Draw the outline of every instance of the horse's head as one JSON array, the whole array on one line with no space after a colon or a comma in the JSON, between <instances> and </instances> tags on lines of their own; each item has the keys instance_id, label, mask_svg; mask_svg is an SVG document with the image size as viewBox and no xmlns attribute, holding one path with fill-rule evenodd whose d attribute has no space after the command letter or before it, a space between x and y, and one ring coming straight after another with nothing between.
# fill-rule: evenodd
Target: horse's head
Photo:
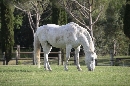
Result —
<instances>
[{"instance_id":1,"label":"horse's head","mask_svg":"<svg viewBox=\"0 0 130 86\"><path fill-rule=\"evenodd\" d=\"M87 66L89 71L94 71L95 67L95 60L97 57L96 53L94 52L89 52L87 55L88 58L86 58Z\"/></svg>"}]
</instances>

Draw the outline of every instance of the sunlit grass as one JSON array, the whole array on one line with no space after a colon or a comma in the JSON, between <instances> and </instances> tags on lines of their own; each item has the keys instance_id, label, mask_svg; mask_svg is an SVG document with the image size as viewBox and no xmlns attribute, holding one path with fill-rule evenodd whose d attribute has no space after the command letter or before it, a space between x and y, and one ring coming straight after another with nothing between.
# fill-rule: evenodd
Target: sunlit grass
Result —
<instances>
[{"instance_id":1,"label":"sunlit grass","mask_svg":"<svg viewBox=\"0 0 130 86\"><path fill-rule=\"evenodd\" d=\"M55 85L59 86L63 85L64 86L68 85L75 86L87 86L85 85L92 86L126 86L130 86L130 81L129 83L130 77L130 67L108 66L97 66L94 72L91 72L87 70L86 66L82 66L80 67L84 70L78 72L75 66L68 66L69 70L70 71L64 71L64 70L63 66L53 65L51 65L51 66L53 70L51 71L46 71L42 68L38 69L37 66L30 65L26 66L22 65L17 66L13 65L15 66L11 65L13 66L0 66L0 77L1 75L0 82L0 86L25 86L29 85L38 86L48 86L50 85L55 86Z\"/></svg>"}]
</instances>

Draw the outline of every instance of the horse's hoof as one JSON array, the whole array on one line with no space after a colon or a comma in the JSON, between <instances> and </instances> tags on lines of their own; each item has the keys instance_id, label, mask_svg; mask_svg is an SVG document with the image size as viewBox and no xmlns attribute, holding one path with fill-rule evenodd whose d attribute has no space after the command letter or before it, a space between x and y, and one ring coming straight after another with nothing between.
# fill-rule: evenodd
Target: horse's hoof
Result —
<instances>
[{"instance_id":1,"label":"horse's hoof","mask_svg":"<svg viewBox=\"0 0 130 86\"><path fill-rule=\"evenodd\" d=\"M50 69L49 67L49 71L52 71L51 67Z\"/></svg>"},{"instance_id":2,"label":"horse's hoof","mask_svg":"<svg viewBox=\"0 0 130 86\"><path fill-rule=\"evenodd\" d=\"M53 69L49 70L49 71L53 71L51 70Z\"/></svg>"},{"instance_id":3,"label":"horse's hoof","mask_svg":"<svg viewBox=\"0 0 130 86\"><path fill-rule=\"evenodd\" d=\"M94 71L94 69L88 69L88 71Z\"/></svg>"},{"instance_id":4,"label":"horse's hoof","mask_svg":"<svg viewBox=\"0 0 130 86\"><path fill-rule=\"evenodd\" d=\"M47 71L50 69L46 68L44 69Z\"/></svg>"},{"instance_id":5,"label":"horse's hoof","mask_svg":"<svg viewBox=\"0 0 130 86\"><path fill-rule=\"evenodd\" d=\"M40 66L37 67L40 68Z\"/></svg>"},{"instance_id":6,"label":"horse's hoof","mask_svg":"<svg viewBox=\"0 0 130 86\"><path fill-rule=\"evenodd\" d=\"M82 71L81 67L80 69L79 67L78 71Z\"/></svg>"},{"instance_id":7,"label":"horse's hoof","mask_svg":"<svg viewBox=\"0 0 130 86\"><path fill-rule=\"evenodd\" d=\"M68 68L65 68L65 71L68 71Z\"/></svg>"}]
</instances>

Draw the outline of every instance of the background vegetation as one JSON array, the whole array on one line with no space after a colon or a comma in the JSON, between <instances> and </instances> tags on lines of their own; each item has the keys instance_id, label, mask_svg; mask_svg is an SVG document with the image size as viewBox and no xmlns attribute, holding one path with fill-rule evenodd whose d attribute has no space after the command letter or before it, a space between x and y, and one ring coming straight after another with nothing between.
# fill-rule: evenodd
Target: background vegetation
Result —
<instances>
[{"instance_id":1,"label":"background vegetation","mask_svg":"<svg viewBox=\"0 0 130 86\"><path fill-rule=\"evenodd\" d=\"M61 0L15 0L10 0L8 5L6 6L13 10L10 11L14 14L9 18L13 20L13 32L10 33L14 33L14 37L13 36L13 35L10 36L9 33L6 35L3 31L7 31L5 27L0 27L0 45L1 49L3 47L2 43L4 43L3 38L5 36L12 37L14 38L14 45L14 46L19 45L22 47L29 47L33 49L33 35L38 26L45 24L52 23L58 24L60 25L65 24L69 22L75 22L84 27L86 27L76 21L74 17L69 13L62 4ZM129 46L130 40L125 36L123 26L124 24L124 15L127 15L129 7L127 10L126 7L126 3L128 8L129 4L129 0L121 0L120 2L117 0L102 0L98 1L94 0L92 7L93 10L92 19L95 20L101 10L101 14L98 20L93 26L93 35L94 33L96 51L98 55L108 55L110 51L110 49L114 47L115 53L113 54L118 55L128 55L130 50ZM84 17L86 16L82 16L79 11L80 7L76 2L72 2L71 0L62 0L63 1L70 1L70 7L72 11L77 13L78 17L84 21L86 25L89 25L89 20ZM77 0L81 5L86 7L86 9L88 5L85 3L89 3L87 1L91 2L93 0ZM6 23L7 22L3 22L2 18L4 9L0 8L0 15L1 13L0 19L0 26L1 26L2 23ZM125 28L125 33L129 34L126 29ZM0 3L4 3L2 1L4 0L1 0ZM130 19L126 18L125 19L129 20ZM13 39L10 40L13 42ZM6 5L4 4L0 6ZM128 25L130 24L126 24L126 26ZM8 28L11 31L12 31L12 30ZM7 42L10 43L12 42Z\"/></svg>"}]
</instances>

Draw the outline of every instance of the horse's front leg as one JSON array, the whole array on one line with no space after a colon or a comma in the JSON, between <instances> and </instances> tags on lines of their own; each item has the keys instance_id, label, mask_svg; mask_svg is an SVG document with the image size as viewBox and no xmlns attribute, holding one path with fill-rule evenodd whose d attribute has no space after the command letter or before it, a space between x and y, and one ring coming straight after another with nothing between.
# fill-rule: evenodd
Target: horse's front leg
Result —
<instances>
[{"instance_id":1,"label":"horse's front leg","mask_svg":"<svg viewBox=\"0 0 130 86\"><path fill-rule=\"evenodd\" d=\"M79 59L80 46L79 45L76 49L75 47L75 52L76 62L77 68L80 72L82 69L80 68Z\"/></svg>"},{"instance_id":2,"label":"horse's front leg","mask_svg":"<svg viewBox=\"0 0 130 86\"><path fill-rule=\"evenodd\" d=\"M44 58L44 66L45 70L50 70L51 71L52 70L49 64L48 58L48 54L49 54L52 48L51 46L46 43L43 43L42 47L43 45Z\"/></svg>"},{"instance_id":3,"label":"horse's front leg","mask_svg":"<svg viewBox=\"0 0 130 86\"><path fill-rule=\"evenodd\" d=\"M44 68L46 69L47 68L47 64L45 54L44 56Z\"/></svg>"},{"instance_id":4,"label":"horse's front leg","mask_svg":"<svg viewBox=\"0 0 130 86\"><path fill-rule=\"evenodd\" d=\"M67 72L68 70L68 66L67 68L68 61L70 57L70 54L72 47L71 45L66 45L66 61L64 67Z\"/></svg>"}]
</instances>

